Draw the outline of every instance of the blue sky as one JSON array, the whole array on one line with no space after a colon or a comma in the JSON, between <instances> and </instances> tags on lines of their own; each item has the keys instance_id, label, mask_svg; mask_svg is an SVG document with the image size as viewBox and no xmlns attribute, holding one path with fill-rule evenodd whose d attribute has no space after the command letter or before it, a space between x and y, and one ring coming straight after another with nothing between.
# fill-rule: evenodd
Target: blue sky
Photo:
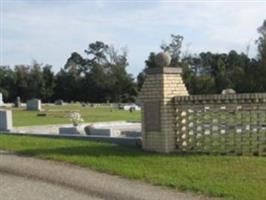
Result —
<instances>
[{"instance_id":1,"label":"blue sky","mask_svg":"<svg viewBox=\"0 0 266 200\"><path fill-rule=\"evenodd\" d=\"M170 41L170 34L180 34L184 36L183 53L197 53L202 51L227 52L232 49L242 52L246 52L246 46L251 45L249 56L256 56L256 47L254 43L258 35L256 30L266 18L266 1L234 1L234 3L227 1L177 1L121 0L100 0L96 1L82 0L0 0L0 34L0 65L30 64L35 58L38 62L52 64L56 72L64 65L71 52L75 51L85 56L84 51L89 43L99 40L108 44L112 44L117 48L127 47L129 63L128 71L136 75L143 69L145 60L151 51L159 52L160 43Z\"/></svg>"}]
</instances>

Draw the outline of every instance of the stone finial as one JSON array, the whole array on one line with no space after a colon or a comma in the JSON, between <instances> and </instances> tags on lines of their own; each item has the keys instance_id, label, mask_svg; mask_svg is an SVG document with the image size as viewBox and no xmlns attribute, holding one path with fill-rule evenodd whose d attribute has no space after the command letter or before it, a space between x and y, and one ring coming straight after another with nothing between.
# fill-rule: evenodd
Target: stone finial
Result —
<instances>
[{"instance_id":1,"label":"stone finial","mask_svg":"<svg viewBox=\"0 0 266 200\"><path fill-rule=\"evenodd\" d=\"M155 61L156 65L158 65L160 67L165 67L169 66L169 65L171 62L171 57L169 53L162 52L158 53L155 57Z\"/></svg>"}]
</instances>

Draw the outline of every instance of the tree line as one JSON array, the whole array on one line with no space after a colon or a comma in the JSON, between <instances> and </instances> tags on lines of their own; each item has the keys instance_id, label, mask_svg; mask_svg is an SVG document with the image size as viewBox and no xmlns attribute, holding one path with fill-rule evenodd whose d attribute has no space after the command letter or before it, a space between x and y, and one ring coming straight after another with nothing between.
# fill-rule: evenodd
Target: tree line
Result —
<instances>
[{"instance_id":1,"label":"tree line","mask_svg":"<svg viewBox=\"0 0 266 200\"><path fill-rule=\"evenodd\" d=\"M136 84L132 75L126 72L126 68L128 65L126 49L117 49L100 41L96 41L95 43L91 43L85 51L87 56L84 59L78 52L73 52L66 62L65 66L56 74L52 70L52 65L44 65L34 61L32 65L16 65L13 70L8 66L0 66L0 92L2 92L6 101L13 101L18 96L24 101L33 98L39 98L46 102L51 102L58 99L61 99L65 101L100 102L134 102L137 94Z\"/></svg>"},{"instance_id":2,"label":"tree line","mask_svg":"<svg viewBox=\"0 0 266 200\"><path fill-rule=\"evenodd\" d=\"M130 75L126 69L128 65L126 48L118 49L101 41L97 41L88 45L88 48L84 51L87 56L83 57L77 52L73 52L66 62L64 66L58 73L54 73L50 64L41 64L35 61L30 65L18 65L13 68L6 66L0 66L0 90L7 101L13 101L19 95L23 101L32 98L39 98L46 102L51 102L57 99L62 99L66 101L99 102L134 102L146 76L146 70L150 68L157 67L155 60L156 52L151 52L145 62L145 67L135 80L131 73ZM161 50L170 54L172 58L170 67L180 67L184 70L182 76L190 94L216 94L227 88L231 88L239 93L266 92L266 19L258 29L259 37L256 41L258 51L256 58L251 58L245 53L238 53L233 50L228 53L220 53L204 52L197 54L193 54L181 55L181 50L183 37L179 35L171 35L171 42L161 44Z\"/></svg>"},{"instance_id":3,"label":"tree line","mask_svg":"<svg viewBox=\"0 0 266 200\"><path fill-rule=\"evenodd\" d=\"M181 52L180 50L182 45L183 37L179 35L171 35L171 42L168 44L161 44L161 50L170 54L172 58L170 65L170 67L181 67L183 70L183 78L190 94L220 94L223 89L232 88L238 93L243 93L266 92L266 19L258 29L259 37L256 41L258 51L256 58L251 58L245 53L238 53L232 49L229 53L220 53L204 52L197 54L180 56ZM146 66L142 72L138 76L138 89L140 89L145 79L147 69L156 67L155 56L157 55L152 51L145 62Z\"/></svg>"}]
</instances>

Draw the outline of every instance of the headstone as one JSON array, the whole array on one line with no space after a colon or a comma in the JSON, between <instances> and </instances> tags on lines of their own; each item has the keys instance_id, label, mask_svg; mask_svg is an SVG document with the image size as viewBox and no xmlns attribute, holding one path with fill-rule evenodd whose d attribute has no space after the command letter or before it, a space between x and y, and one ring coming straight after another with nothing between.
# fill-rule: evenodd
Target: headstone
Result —
<instances>
[{"instance_id":1,"label":"headstone","mask_svg":"<svg viewBox=\"0 0 266 200\"><path fill-rule=\"evenodd\" d=\"M59 134L68 134L66 135L71 134L69 135L76 134L80 134L79 128L77 127L60 127L59 130Z\"/></svg>"},{"instance_id":2,"label":"headstone","mask_svg":"<svg viewBox=\"0 0 266 200\"><path fill-rule=\"evenodd\" d=\"M3 96L1 92L0 94L0 106L4 104L3 100Z\"/></svg>"},{"instance_id":3,"label":"headstone","mask_svg":"<svg viewBox=\"0 0 266 200\"><path fill-rule=\"evenodd\" d=\"M98 127L94 125L92 125L85 128L85 130L87 135L102 136L113 137L117 137L121 136L121 130L117 129L119 128L111 127Z\"/></svg>"},{"instance_id":4,"label":"headstone","mask_svg":"<svg viewBox=\"0 0 266 200\"><path fill-rule=\"evenodd\" d=\"M236 94L236 91L230 88L222 90L222 93L221 94L223 95Z\"/></svg>"},{"instance_id":5,"label":"headstone","mask_svg":"<svg viewBox=\"0 0 266 200\"><path fill-rule=\"evenodd\" d=\"M17 108L21 107L21 101L20 97L17 97L15 101L15 107L17 107Z\"/></svg>"},{"instance_id":6,"label":"headstone","mask_svg":"<svg viewBox=\"0 0 266 200\"><path fill-rule=\"evenodd\" d=\"M128 135L136 135L137 131L140 136L141 130L141 124L139 123L133 123L122 121L118 122L108 122L91 124L85 127L84 129L87 135L99 136L112 137L118 137L125 136L127 132ZM135 136L130 136L133 137Z\"/></svg>"},{"instance_id":7,"label":"headstone","mask_svg":"<svg viewBox=\"0 0 266 200\"><path fill-rule=\"evenodd\" d=\"M40 111L41 109L41 100L37 99L30 99L32 100L28 100L27 103L27 110L34 111Z\"/></svg>"},{"instance_id":8,"label":"headstone","mask_svg":"<svg viewBox=\"0 0 266 200\"><path fill-rule=\"evenodd\" d=\"M55 101L55 105L64 105L64 101L61 99L59 99Z\"/></svg>"},{"instance_id":9,"label":"headstone","mask_svg":"<svg viewBox=\"0 0 266 200\"><path fill-rule=\"evenodd\" d=\"M12 128L12 112L9 110L0 110L0 131L10 131Z\"/></svg>"},{"instance_id":10,"label":"headstone","mask_svg":"<svg viewBox=\"0 0 266 200\"><path fill-rule=\"evenodd\" d=\"M127 111L136 111L134 110L139 111L141 110L140 106L139 106L135 104L124 104L126 105L121 105L120 108Z\"/></svg>"}]
</instances>

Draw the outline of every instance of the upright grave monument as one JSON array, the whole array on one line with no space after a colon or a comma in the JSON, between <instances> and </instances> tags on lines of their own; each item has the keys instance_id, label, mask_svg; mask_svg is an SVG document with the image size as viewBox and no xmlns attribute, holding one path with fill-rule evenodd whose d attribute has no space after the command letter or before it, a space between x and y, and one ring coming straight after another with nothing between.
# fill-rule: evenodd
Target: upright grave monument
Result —
<instances>
[{"instance_id":1,"label":"upright grave monument","mask_svg":"<svg viewBox=\"0 0 266 200\"><path fill-rule=\"evenodd\" d=\"M3 100L3 96L1 92L0 95L0 106L1 106L4 104Z\"/></svg>"},{"instance_id":2,"label":"upright grave monument","mask_svg":"<svg viewBox=\"0 0 266 200\"><path fill-rule=\"evenodd\" d=\"M181 96L188 95L188 92L182 80L181 74L182 72L181 68L168 67L171 61L170 55L166 53L160 53L156 55L156 64L161 67L153 68L147 70L147 75L139 96L139 100L141 103L142 108L141 112L142 118L142 129L143 149L151 151L162 152L167 153L172 151L176 148L175 131L175 111L172 99L175 96Z\"/></svg>"},{"instance_id":3,"label":"upright grave monument","mask_svg":"<svg viewBox=\"0 0 266 200\"><path fill-rule=\"evenodd\" d=\"M20 97L17 97L14 104L15 104L15 107L20 108L21 106L21 101Z\"/></svg>"},{"instance_id":4,"label":"upright grave monument","mask_svg":"<svg viewBox=\"0 0 266 200\"><path fill-rule=\"evenodd\" d=\"M32 100L28 100L27 103L27 108L26 106L27 110L32 111L40 111L41 109L41 100L37 99L30 99Z\"/></svg>"},{"instance_id":5,"label":"upright grave monument","mask_svg":"<svg viewBox=\"0 0 266 200\"><path fill-rule=\"evenodd\" d=\"M0 110L0 131L10 131L12 128L12 112L9 110Z\"/></svg>"}]
</instances>

